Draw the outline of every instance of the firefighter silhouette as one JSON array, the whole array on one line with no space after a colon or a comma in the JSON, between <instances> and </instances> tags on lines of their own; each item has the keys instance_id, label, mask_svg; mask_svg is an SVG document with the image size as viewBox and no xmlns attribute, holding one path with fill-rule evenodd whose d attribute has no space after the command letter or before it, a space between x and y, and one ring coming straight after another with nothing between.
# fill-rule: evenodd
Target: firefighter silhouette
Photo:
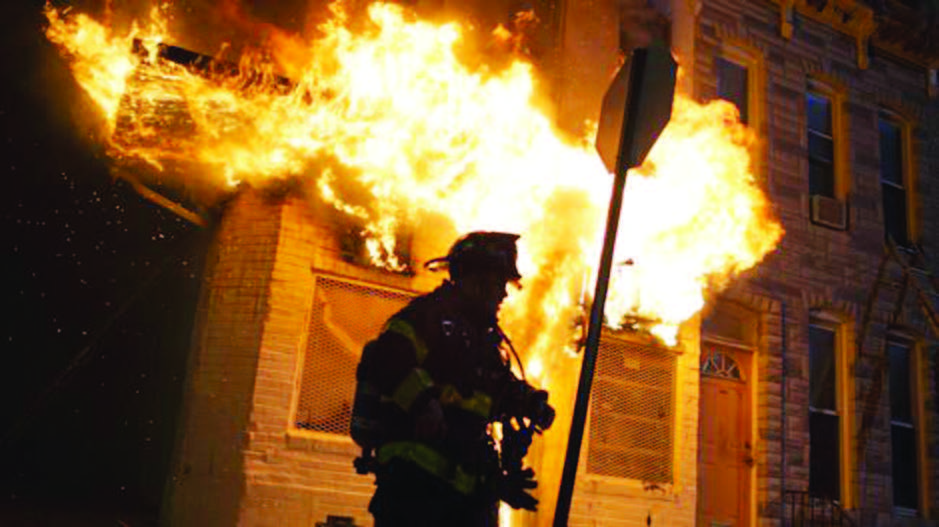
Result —
<instances>
[{"instance_id":1,"label":"firefighter silhouette","mask_svg":"<svg viewBox=\"0 0 939 527\"><path fill-rule=\"evenodd\" d=\"M536 510L537 500L527 492L536 486L533 472L521 463L534 434L551 426L555 412L547 401L549 395L518 378L511 370L511 358L519 359L496 319L508 285L521 279L516 264L518 235L498 232L473 232L456 241L446 256L429 261L425 266L432 270L449 270L450 278L433 291L415 299L388 320L379 336L365 346L356 374L357 381L351 426L352 438L364 449L355 466L359 473L376 473L376 490L369 507L377 527L400 526L493 526L498 524L497 506L500 500L515 508ZM502 422L503 438L498 451L490 424Z\"/></svg>"}]
</instances>

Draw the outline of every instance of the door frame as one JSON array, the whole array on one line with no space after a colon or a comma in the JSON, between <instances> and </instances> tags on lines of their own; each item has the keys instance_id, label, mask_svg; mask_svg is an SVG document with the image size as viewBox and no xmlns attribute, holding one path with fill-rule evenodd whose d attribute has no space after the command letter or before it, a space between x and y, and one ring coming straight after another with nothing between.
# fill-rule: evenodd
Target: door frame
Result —
<instances>
[{"instance_id":1,"label":"door frame","mask_svg":"<svg viewBox=\"0 0 939 527\"><path fill-rule=\"evenodd\" d=\"M700 340L700 360L703 360L705 348L709 345L714 345L729 348L739 353L745 353L749 355L749 363L747 395L749 399L750 424L749 439L754 463L749 467L747 497L747 514L749 527L757 527L757 490L758 486L757 469L762 462L762 456L758 455L759 450L757 444L758 432L758 413L759 407L758 400L759 368L757 363L758 355L758 348L738 341L702 333ZM700 385L703 381L703 375L699 374L699 414L700 412ZM695 516L697 524L697 502ZM698 428L700 434L700 414ZM695 469L700 470L700 462ZM698 448L700 453L700 439Z\"/></svg>"}]
</instances>

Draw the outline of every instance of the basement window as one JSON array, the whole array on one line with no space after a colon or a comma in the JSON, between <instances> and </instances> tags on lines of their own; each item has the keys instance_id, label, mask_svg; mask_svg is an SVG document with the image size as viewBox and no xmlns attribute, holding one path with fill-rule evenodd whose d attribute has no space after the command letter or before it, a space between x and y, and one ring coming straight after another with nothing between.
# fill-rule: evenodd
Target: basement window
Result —
<instances>
[{"instance_id":1,"label":"basement window","mask_svg":"<svg viewBox=\"0 0 939 527\"><path fill-rule=\"evenodd\" d=\"M674 433L674 398L676 361L675 354L668 350L629 342L621 338L605 336L600 342L593 392L591 398L587 469L588 474L635 480L648 484L669 484L673 483Z\"/></svg>"},{"instance_id":2,"label":"basement window","mask_svg":"<svg viewBox=\"0 0 939 527\"><path fill-rule=\"evenodd\" d=\"M301 380L293 421L295 428L338 435L348 436L355 385L355 372L364 344L378 336L385 322L408 303L415 295L411 292L369 285L364 283L317 275L315 279L313 307L311 311L305 352L302 359Z\"/></svg>"}]
</instances>

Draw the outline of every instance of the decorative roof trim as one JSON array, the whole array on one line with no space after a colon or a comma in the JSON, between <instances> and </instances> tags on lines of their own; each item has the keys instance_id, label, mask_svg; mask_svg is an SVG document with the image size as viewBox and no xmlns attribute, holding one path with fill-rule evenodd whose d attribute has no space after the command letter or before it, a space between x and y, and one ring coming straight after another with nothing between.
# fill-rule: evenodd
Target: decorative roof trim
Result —
<instances>
[{"instance_id":1,"label":"decorative roof trim","mask_svg":"<svg viewBox=\"0 0 939 527\"><path fill-rule=\"evenodd\" d=\"M853 0L799 0L769 0L779 5L781 35L788 40L792 37L794 12L826 25L855 38L858 68L865 69L869 66L868 45L869 41L876 28L873 9ZM822 5L821 10L817 5Z\"/></svg>"},{"instance_id":2,"label":"decorative roof trim","mask_svg":"<svg viewBox=\"0 0 939 527\"><path fill-rule=\"evenodd\" d=\"M930 70L935 69L939 69L939 57L928 57L907 49L902 42L889 41L883 38L879 35L874 35L871 41L874 46L892 56L900 59L913 65L923 67Z\"/></svg>"}]
</instances>

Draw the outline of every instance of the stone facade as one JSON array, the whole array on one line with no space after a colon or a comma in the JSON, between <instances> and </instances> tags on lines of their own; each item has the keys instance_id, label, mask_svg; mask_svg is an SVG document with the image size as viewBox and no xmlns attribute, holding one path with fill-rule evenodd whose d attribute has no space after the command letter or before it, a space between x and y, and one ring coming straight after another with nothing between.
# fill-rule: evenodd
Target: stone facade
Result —
<instances>
[{"instance_id":1,"label":"stone facade","mask_svg":"<svg viewBox=\"0 0 939 527\"><path fill-rule=\"evenodd\" d=\"M935 517L937 504L935 453L938 439L935 418L934 351L937 337L910 287L904 292L901 265L889 258L878 280L885 251L880 179L878 111L887 108L907 118L912 128L911 206L912 234L928 256L937 246L934 180L936 163L937 101L928 97L925 70L872 48L867 69L859 67L855 38L796 11L790 39L781 33L779 5L769 2L701 1L695 49L695 96L701 101L716 97L715 57L726 56L728 49L747 49L758 57L766 72L755 88L765 110L759 131L766 146L762 181L787 232L777 251L724 295L724 299L747 300L764 314L760 349L758 499L759 523L777 525L782 516L779 489L808 490L810 455L808 326L817 317L835 319L844 332L851 400L850 432L842 460L849 469L843 502L852 518L862 525L887 525L903 522L893 510L889 402L882 359L886 338L893 331L912 340L919 362L921 412L916 421L922 431L921 484L928 485L921 499L920 520ZM842 90L843 121L835 133L844 135L844 196L849 206L848 227L843 232L812 223L810 216L805 96L812 78ZM924 265L935 272L935 260Z\"/></svg>"}]
</instances>

